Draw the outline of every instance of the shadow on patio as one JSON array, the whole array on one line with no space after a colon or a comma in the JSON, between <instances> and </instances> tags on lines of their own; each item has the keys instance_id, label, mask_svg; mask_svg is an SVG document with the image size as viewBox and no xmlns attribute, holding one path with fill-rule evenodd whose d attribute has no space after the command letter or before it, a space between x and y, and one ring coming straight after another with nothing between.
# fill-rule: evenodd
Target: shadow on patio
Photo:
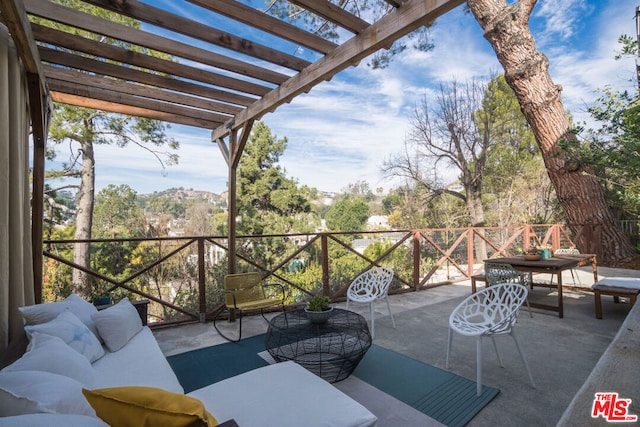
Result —
<instances>
[{"instance_id":1,"label":"shadow on patio","mask_svg":"<svg viewBox=\"0 0 640 427\"><path fill-rule=\"evenodd\" d=\"M533 389L530 385L512 339L508 337L498 337L497 342L506 368L500 368L490 341L484 340L483 384L501 389L500 394L467 425L472 426L512 425L523 421L528 425L555 426L567 407L617 333L629 310L629 304L614 304L610 296L603 300L604 319L595 319L593 294L586 290L564 290L565 317L561 320L555 312L533 309L533 319L524 309L519 319L518 331L538 389ZM384 304L376 304L376 344L437 367L444 369L449 314L458 303L471 292L470 281L423 291L391 296L391 301L397 329L393 329ZM205 323L153 330L165 356L225 342L215 331L211 323ZM476 368L475 340L454 335L450 371L464 377L475 380ZM248 336L266 332L266 323L259 315L245 318L242 334ZM623 276L640 277L640 271L612 269L599 267L599 277ZM582 286L590 286L593 280L591 268L582 268L578 272ZM534 288L531 299L543 298L553 291L545 288ZM354 305L350 308L368 317L368 305ZM567 271L563 277L565 285L572 284L571 274ZM385 427L384 414L378 414L380 427ZM637 395L624 398L639 399ZM335 305L344 308L344 303Z\"/></svg>"}]
</instances>

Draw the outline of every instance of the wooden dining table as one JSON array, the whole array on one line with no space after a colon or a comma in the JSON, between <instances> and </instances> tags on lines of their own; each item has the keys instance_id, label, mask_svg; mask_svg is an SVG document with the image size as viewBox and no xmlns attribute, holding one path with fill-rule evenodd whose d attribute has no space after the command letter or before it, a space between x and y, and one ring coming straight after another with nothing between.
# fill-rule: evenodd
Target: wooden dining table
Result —
<instances>
[{"instance_id":1,"label":"wooden dining table","mask_svg":"<svg viewBox=\"0 0 640 427\"><path fill-rule=\"evenodd\" d=\"M489 263L510 264L516 271L530 273L532 278L534 273L545 273L558 276L556 285L532 282L532 286L541 286L557 288L557 305L550 305L530 302L530 307L554 311L558 312L559 317L563 318L564 314L563 307L563 293L562 272L574 268L590 264L592 265L594 279L594 283L598 281L596 258L596 254L563 254L544 259L536 260L526 260L523 256L494 258L485 260L484 263Z\"/></svg>"}]
</instances>

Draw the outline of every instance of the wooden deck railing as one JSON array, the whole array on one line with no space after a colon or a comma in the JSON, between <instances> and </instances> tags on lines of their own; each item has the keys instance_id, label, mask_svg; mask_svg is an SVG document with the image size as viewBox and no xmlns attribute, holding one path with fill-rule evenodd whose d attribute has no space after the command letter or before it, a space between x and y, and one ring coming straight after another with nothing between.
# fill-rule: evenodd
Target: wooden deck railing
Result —
<instances>
[{"instance_id":1,"label":"wooden deck railing","mask_svg":"<svg viewBox=\"0 0 640 427\"><path fill-rule=\"evenodd\" d=\"M267 282L283 283L288 289L288 305L302 304L313 294L321 293L336 301L343 300L347 287L357 275L375 265L387 266L396 272L390 293L417 291L465 280L483 269L482 259L518 254L529 243L547 244L555 248L571 246L573 242L561 224L525 225L517 227L454 228L407 230L385 230L351 233L331 233L237 236L238 271L260 271ZM188 237L136 239L91 239L93 269L72 263L73 244L86 241L62 240L46 240L44 250L44 287L71 288L71 270L75 268L87 273L93 292L112 295L117 299L123 296L149 300L149 324L154 325L209 319L216 314L221 306L222 281L227 271L225 235Z\"/></svg>"}]
</instances>

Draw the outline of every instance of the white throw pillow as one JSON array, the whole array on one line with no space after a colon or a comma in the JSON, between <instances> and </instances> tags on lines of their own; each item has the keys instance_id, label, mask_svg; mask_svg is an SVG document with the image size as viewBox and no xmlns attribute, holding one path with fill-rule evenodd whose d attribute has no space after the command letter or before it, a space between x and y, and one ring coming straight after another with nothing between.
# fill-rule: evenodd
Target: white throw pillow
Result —
<instances>
[{"instance_id":1,"label":"white throw pillow","mask_svg":"<svg viewBox=\"0 0 640 427\"><path fill-rule=\"evenodd\" d=\"M67 308L75 315L98 337L98 332L92 320L91 315L97 312L96 307L75 294L71 294L63 301L50 303L38 304L18 308L24 319L26 325L34 325L48 322L54 319L63 311Z\"/></svg>"},{"instance_id":2,"label":"white throw pillow","mask_svg":"<svg viewBox=\"0 0 640 427\"><path fill-rule=\"evenodd\" d=\"M83 415L57 414L30 414L26 415L5 417L0 420L3 427L110 427L100 419L96 417L91 417Z\"/></svg>"},{"instance_id":3,"label":"white throw pillow","mask_svg":"<svg viewBox=\"0 0 640 427\"><path fill-rule=\"evenodd\" d=\"M137 310L126 297L118 303L106 309L97 312L92 315L93 320L101 337L110 352L114 352L120 349L143 328L142 322Z\"/></svg>"},{"instance_id":4,"label":"white throw pillow","mask_svg":"<svg viewBox=\"0 0 640 427\"><path fill-rule=\"evenodd\" d=\"M66 344L58 337L50 335L38 333L34 333L31 338L29 345L25 354L18 360L4 368L1 372L28 371L42 371L49 372L69 377L78 381L84 386L88 388L92 388L95 381L95 371L88 360L83 356Z\"/></svg>"},{"instance_id":5,"label":"white throw pillow","mask_svg":"<svg viewBox=\"0 0 640 427\"><path fill-rule=\"evenodd\" d=\"M50 413L73 414L96 416L95 412L82 393L83 385L74 379L60 375L41 371L18 371L16 372L0 372L0 415L7 416L20 415L34 413ZM2 420L0 425L4 425Z\"/></svg>"},{"instance_id":6,"label":"white throw pillow","mask_svg":"<svg viewBox=\"0 0 640 427\"><path fill-rule=\"evenodd\" d=\"M84 356L92 363L104 355L104 350L99 340L78 317L71 312L69 308L65 308L56 318L48 322L36 325L27 325L24 329L29 337L36 333L40 333L57 336L63 340L69 346Z\"/></svg>"}]
</instances>

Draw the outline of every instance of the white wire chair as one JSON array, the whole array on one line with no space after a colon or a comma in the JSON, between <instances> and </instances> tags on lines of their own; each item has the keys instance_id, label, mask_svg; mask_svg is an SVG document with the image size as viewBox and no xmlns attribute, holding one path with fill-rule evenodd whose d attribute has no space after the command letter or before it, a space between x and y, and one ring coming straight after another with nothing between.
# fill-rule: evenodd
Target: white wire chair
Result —
<instances>
[{"instance_id":1,"label":"white wire chair","mask_svg":"<svg viewBox=\"0 0 640 427\"><path fill-rule=\"evenodd\" d=\"M482 386L482 337L491 337L501 367L504 367L498 348L495 341L495 336L508 334L512 336L524 365L532 386L535 390L536 387L518 338L514 331L520 309L528 294L527 288L521 284L513 283L503 283L488 287L468 297L459 304L450 315L446 360L445 365L448 370L452 343L453 331L464 336L476 338L477 366L477 395L481 396Z\"/></svg>"},{"instance_id":2,"label":"white wire chair","mask_svg":"<svg viewBox=\"0 0 640 427\"><path fill-rule=\"evenodd\" d=\"M554 255L579 255L580 251L576 248L559 248L554 251ZM570 271L574 285L576 284L576 277L578 285L582 285L581 284L580 278L576 271L574 274L574 270L573 267ZM551 283L553 283L553 279L552 277Z\"/></svg>"},{"instance_id":3,"label":"white wire chair","mask_svg":"<svg viewBox=\"0 0 640 427\"><path fill-rule=\"evenodd\" d=\"M515 270L510 264L494 263L485 262L485 278L487 287L502 283L518 283L524 286L530 285L531 281L531 277L530 274L522 273ZM528 298L525 301L531 318L533 316L528 299Z\"/></svg>"},{"instance_id":4,"label":"white wire chair","mask_svg":"<svg viewBox=\"0 0 640 427\"><path fill-rule=\"evenodd\" d=\"M392 313L388 296L388 290L394 275L393 270L383 267L374 267L359 275L350 285L347 291L346 309L349 310L349 301L360 303L369 303L370 307L371 327L371 335L373 340L375 335L374 312L374 305L376 300L385 299L393 327L396 327Z\"/></svg>"}]
</instances>

